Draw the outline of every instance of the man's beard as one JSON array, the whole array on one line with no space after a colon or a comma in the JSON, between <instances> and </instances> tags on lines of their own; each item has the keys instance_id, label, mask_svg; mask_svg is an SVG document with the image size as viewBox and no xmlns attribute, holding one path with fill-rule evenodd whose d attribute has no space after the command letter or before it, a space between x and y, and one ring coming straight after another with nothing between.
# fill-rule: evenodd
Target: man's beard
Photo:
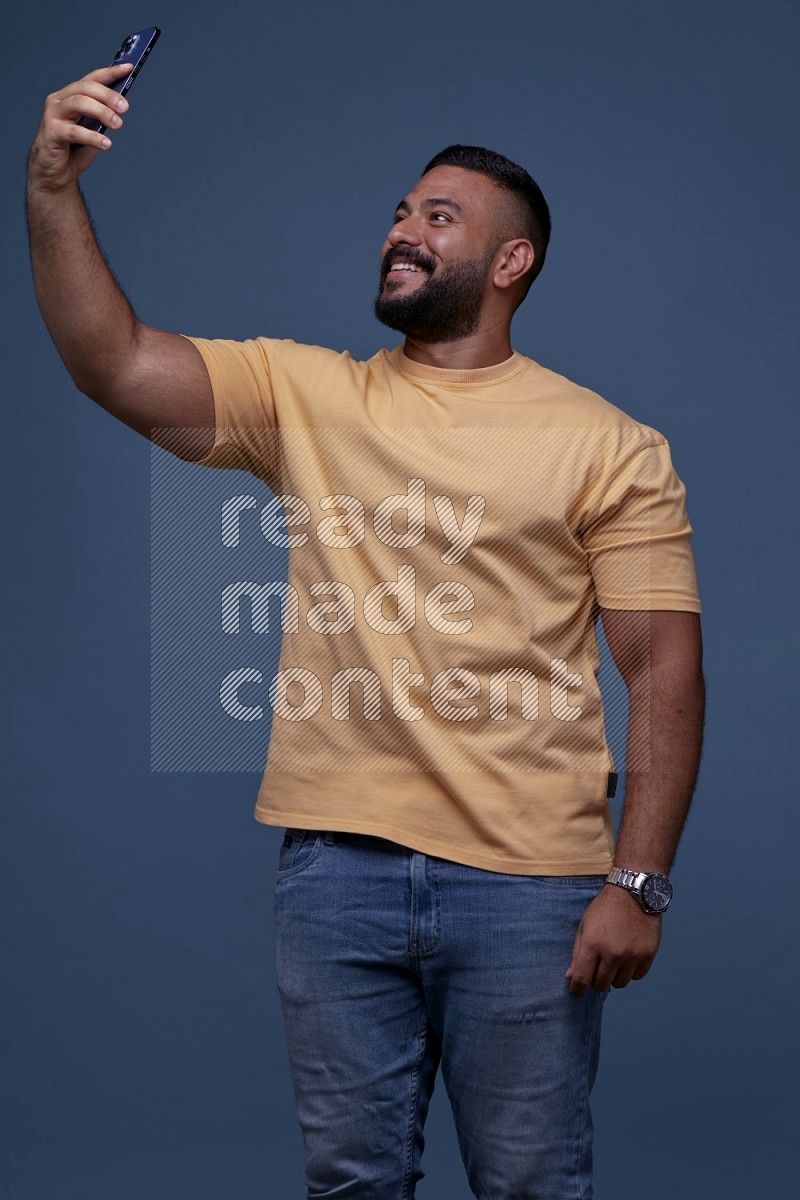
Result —
<instances>
[{"instance_id":1,"label":"man's beard","mask_svg":"<svg viewBox=\"0 0 800 1200\"><path fill-rule=\"evenodd\" d=\"M421 342L430 343L452 342L470 336L478 328L485 292L489 266L496 252L491 248L483 258L454 263L441 269L439 273L426 279L409 292L403 287L391 292L385 288L385 268L381 268L378 294L374 303L374 316L385 325Z\"/></svg>"}]
</instances>

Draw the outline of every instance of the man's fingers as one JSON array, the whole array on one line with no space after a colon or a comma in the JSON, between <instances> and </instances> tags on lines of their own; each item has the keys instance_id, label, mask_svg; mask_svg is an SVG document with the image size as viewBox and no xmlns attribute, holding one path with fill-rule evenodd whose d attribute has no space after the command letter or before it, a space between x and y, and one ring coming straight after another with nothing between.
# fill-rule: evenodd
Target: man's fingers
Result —
<instances>
[{"instance_id":1,"label":"man's fingers","mask_svg":"<svg viewBox=\"0 0 800 1200\"><path fill-rule=\"evenodd\" d=\"M98 120L103 124L112 128L119 128L123 122L123 118L105 104L85 95L77 95L62 103L61 114L61 119L67 121L73 121L83 117L90 117Z\"/></svg>"},{"instance_id":2,"label":"man's fingers","mask_svg":"<svg viewBox=\"0 0 800 1200\"><path fill-rule=\"evenodd\" d=\"M619 964L618 968L611 981L611 987L620 988L627 986L632 980L638 980L644 977L652 965L654 958L650 957L645 959L635 959Z\"/></svg>"},{"instance_id":3,"label":"man's fingers","mask_svg":"<svg viewBox=\"0 0 800 1200\"><path fill-rule=\"evenodd\" d=\"M90 81L83 80L69 86L53 96L49 115L56 118L71 120L84 116L92 116L107 124L122 123L117 114L128 110L128 102L112 89Z\"/></svg>"},{"instance_id":4,"label":"man's fingers","mask_svg":"<svg viewBox=\"0 0 800 1200\"><path fill-rule=\"evenodd\" d=\"M118 63L110 66L99 68L87 74L83 79L92 80L98 80L103 83L123 77L133 69L133 64L129 62L127 63Z\"/></svg>"},{"instance_id":5,"label":"man's fingers","mask_svg":"<svg viewBox=\"0 0 800 1200\"><path fill-rule=\"evenodd\" d=\"M570 961L565 977L571 980L573 973L575 964L579 954L580 950L582 931L582 927L579 925L574 941Z\"/></svg>"},{"instance_id":6,"label":"man's fingers","mask_svg":"<svg viewBox=\"0 0 800 1200\"><path fill-rule=\"evenodd\" d=\"M121 98L117 91L99 81L93 80L89 76L79 80L67 85L55 94L55 99L63 102L67 98L74 95L90 95L114 108Z\"/></svg>"},{"instance_id":7,"label":"man's fingers","mask_svg":"<svg viewBox=\"0 0 800 1200\"><path fill-rule=\"evenodd\" d=\"M593 988L597 991L604 992L609 990L611 986L612 980L617 974L620 964L613 958L599 958L592 981Z\"/></svg>"},{"instance_id":8,"label":"man's fingers","mask_svg":"<svg viewBox=\"0 0 800 1200\"><path fill-rule=\"evenodd\" d=\"M596 967L598 959L596 953L590 950L585 944L581 944L570 968L570 993L577 996L585 994L594 979Z\"/></svg>"},{"instance_id":9,"label":"man's fingers","mask_svg":"<svg viewBox=\"0 0 800 1200\"><path fill-rule=\"evenodd\" d=\"M633 978L641 978L636 972L640 969L641 965L637 959L621 959L611 955L605 957L598 953L591 962L587 957L586 962L578 965L573 973L573 981L579 978L599 992L609 991L611 987L618 988L627 986ZM582 991L575 994L582 994L588 988L584 986ZM644 967L643 974L649 968L649 964Z\"/></svg>"}]
</instances>

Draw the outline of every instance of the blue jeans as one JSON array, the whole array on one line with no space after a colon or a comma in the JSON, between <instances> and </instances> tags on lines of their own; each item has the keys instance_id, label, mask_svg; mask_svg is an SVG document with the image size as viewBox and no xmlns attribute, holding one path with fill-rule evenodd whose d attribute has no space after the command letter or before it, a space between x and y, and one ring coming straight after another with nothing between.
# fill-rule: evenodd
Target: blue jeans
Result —
<instances>
[{"instance_id":1,"label":"blue jeans","mask_svg":"<svg viewBox=\"0 0 800 1200\"><path fill-rule=\"evenodd\" d=\"M295 1099L305 1147L307 1197L364 1200L409 1200L422 1176L423 1128L440 1063L470 1189L479 1200L587 1200L592 1196L590 1094L597 1068L604 992L572 996L565 975L581 914L603 886L604 876L552 877L495 873L426 855L385 839L357 834L287 829L281 848L274 894L278 991L281 999Z\"/></svg>"}]
</instances>

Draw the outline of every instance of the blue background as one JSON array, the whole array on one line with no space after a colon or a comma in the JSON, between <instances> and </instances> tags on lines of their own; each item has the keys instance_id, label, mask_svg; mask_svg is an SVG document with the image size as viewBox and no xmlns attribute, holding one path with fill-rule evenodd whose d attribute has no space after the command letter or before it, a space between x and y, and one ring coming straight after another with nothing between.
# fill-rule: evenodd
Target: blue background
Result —
<instances>
[{"instance_id":1,"label":"blue background","mask_svg":"<svg viewBox=\"0 0 800 1200\"><path fill-rule=\"evenodd\" d=\"M143 321L198 336L288 336L366 356L400 340L372 318L379 252L394 206L435 152L454 141L489 145L527 166L543 187L555 219L547 266L513 323L514 348L590 387L667 436L688 494L704 614L708 715L704 758L692 817L674 871L677 895L651 975L609 999L596 1093L596 1195L602 1200L628 1188L683 1200L788 1198L796 1181L796 793L791 764L796 738L796 539L798 7L788 3L494 3L487 5L308 3L294 10L257 4L59 5L19 7L6 37L3 226L6 260L3 318L5 639L9 784L4 805L4 1015L14 1036L3 1100L7 1148L0 1192L7 1200L160 1200L302 1196L302 1163L272 965L272 886L280 834L253 821L256 773L151 773L149 761L149 444L75 392L38 316L29 275L22 217L24 161L46 94L109 60L124 34L156 22L163 36L134 89L126 127L83 179L102 245ZM441 1079L430 1111L421 1197L469 1200Z\"/></svg>"}]
</instances>

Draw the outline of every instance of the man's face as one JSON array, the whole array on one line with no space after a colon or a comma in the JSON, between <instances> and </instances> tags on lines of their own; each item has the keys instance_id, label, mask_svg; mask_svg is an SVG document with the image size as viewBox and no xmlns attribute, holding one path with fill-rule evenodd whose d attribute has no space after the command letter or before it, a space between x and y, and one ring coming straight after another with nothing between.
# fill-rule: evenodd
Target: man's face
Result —
<instances>
[{"instance_id":1,"label":"man's face","mask_svg":"<svg viewBox=\"0 0 800 1200\"><path fill-rule=\"evenodd\" d=\"M489 282L490 270L496 251L495 216L499 189L490 179L478 173L451 166L438 166L426 174L398 206L393 223L382 249L379 289L374 306L375 315L382 323L418 341L430 343L449 342L464 338L477 331Z\"/></svg>"}]
</instances>

